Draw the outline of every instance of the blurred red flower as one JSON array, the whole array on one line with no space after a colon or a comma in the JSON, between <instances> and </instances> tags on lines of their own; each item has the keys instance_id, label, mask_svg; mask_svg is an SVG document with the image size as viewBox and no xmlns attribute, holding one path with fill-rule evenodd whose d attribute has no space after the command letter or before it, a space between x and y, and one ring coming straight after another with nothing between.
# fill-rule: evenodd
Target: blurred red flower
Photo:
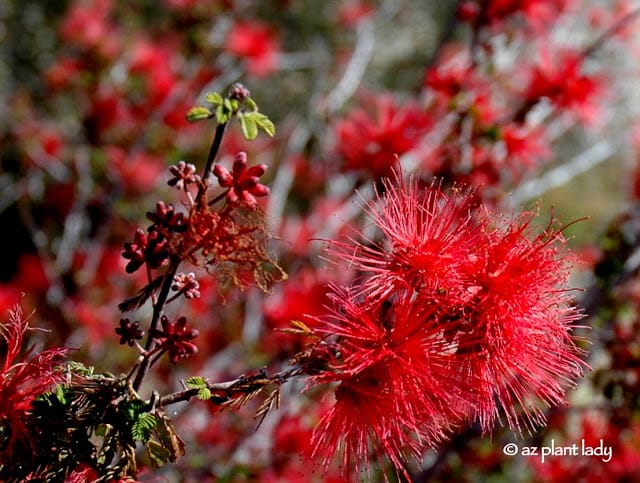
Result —
<instances>
[{"instance_id":1,"label":"blurred red flower","mask_svg":"<svg viewBox=\"0 0 640 483\"><path fill-rule=\"evenodd\" d=\"M593 123L598 116L599 112L597 101L602 98L603 91L599 81L594 77L582 73L583 64L585 60L583 53L567 50L558 52L547 50L541 52L539 63L533 69L528 88L523 97L530 102L535 102L540 99L547 98L555 107L568 110L586 123Z\"/></svg>"},{"instance_id":2,"label":"blurred red flower","mask_svg":"<svg viewBox=\"0 0 640 483\"><path fill-rule=\"evenodd\" d=\"M273 32L270 27L258 22L241 21L234 25L228 35L225 44L225 49L234 56L239 57L245 60L249 74L259 77L264 77L274 72L278 66L279 52L279 45Z\"/></svg>"},{"instance_id":3,"label":"blurred red flower","mask_svg":"<svg viewBox=\"0 0 640 483\"><path fill-rule=\"evenodd\" d=\"M348 170L366 171L376 179L390 174L397 165L397 157L416 148L421 138L433 125L433 120L426 110L414 103L400 104L389 95L367 96L365 107L356 109L347 118L337 121L335 129L336 135L337 153L341 158L343 169Z\"/></svg>"}]
</instances>

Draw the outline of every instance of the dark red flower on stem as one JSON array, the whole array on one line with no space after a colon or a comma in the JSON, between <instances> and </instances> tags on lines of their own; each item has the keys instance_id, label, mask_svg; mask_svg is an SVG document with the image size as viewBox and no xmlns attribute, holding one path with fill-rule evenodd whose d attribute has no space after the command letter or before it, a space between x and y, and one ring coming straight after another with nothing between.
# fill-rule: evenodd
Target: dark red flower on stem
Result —
<instances>
[{"instance_id":1,"label":"dark red flower on stem","mask_svg":"<svg viewBox=\"0 0 640 483\"><path fill-rule=\"evenodd\" d=\"M167 239L160 233L156 230L150 228L148 235L139 227L136 231L133 242L126 242L122 254L123 258L130 260L126 266L127 273L133 273L146 263L150 268L155 269L160 267L168 260L169 254L167 246Z\"/></svg>"},{"instance_id":2,"label":"dark red flower on stem","mask_svg":"<svg viewBox=\"0 0 640 483\"><path fill-rule=\"evenodd\" d=\"M215 165L213 172L221 187L230 188L226 196L228 201L232 203L236 203L242 201L250 205L256 205L256 196L261 197L269 194L269 188L259 182L260 177L265 174L267 167L264 163L247 168L247 156L245 152L241 152L237 154L233 164L232 172L229 172L225 167L220 164Z\"/></svg>"},{"instance_id":3,"label":"dark red flower on stem","mask_svg":"<svg viewBox=\"0 0 640 483\"><path fill-rule=\"evenodd\" d=\"M156 230L170 237L170 232L181 232L187 230L187 221L184 214L185 213L177 212L172 204L166 204L162 201L158 201L156 204L156 212L147 212L147 218L154 223L149 230Z\"/></svg>"},{"instance_id":4,"label":"dark red flower on stem","mask_svg":"<svg viewBox=\"0 0 640 483\"><path fill-rule=\"evenodd\" d=\"M177 189L182 190L186 188L190 184L196 184L200 182L200 177L197 173L197 169L193 163L185 163L185 161L179 161L178 165L173 165L168 168L173 177L168 181L168 186L175 186Z\"/></svg>"},{"instance_id":5,"label":"dark red flower on stem","mask_svg":"<svg viewBox=\"0 0 640 483\"><path fill-rule=\"evenodd\" d=\"M196 338L199 334L198 330L187 328L187 321L186 317L180 317L172 323L166 315L161 317L162 330L155 329L150 331L150 335L158 339L162 349L168 351L170 360L174 364L180 360L188 357L193 354L197 353L198 349L196 345L191 341Z\"/></svg>"},{"instance_id":6,"label":"dark red flower on stem","mask_svg":"<svg viewBox=\"0 0 640 483\"><path fill-rule=\"evenodd\" d=\"M119 343L122 344L128 344L129 346L133 346L135 341L141 339L144 333L139 327L139 321L131 321L127 318L122 318L119 323L120 326L115 329L115 332L121 337Z\"/></svg>"}]
</instances>

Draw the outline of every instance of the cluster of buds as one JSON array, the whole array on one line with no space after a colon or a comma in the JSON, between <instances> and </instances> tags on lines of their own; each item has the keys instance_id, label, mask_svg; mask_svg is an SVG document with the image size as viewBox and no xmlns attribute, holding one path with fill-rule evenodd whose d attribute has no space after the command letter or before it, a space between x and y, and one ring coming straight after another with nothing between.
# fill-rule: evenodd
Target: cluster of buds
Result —
<instances>
[{"instance_id":1,"label":"cluster of buds","mask_svg":"<svg viewBox=\"0 0 640 483\"><path fill-rule=\"evenodd\" d=\"M256 197L261 197L269 194L269 188L259 182L261 176L265 174L267 167L264 163L247 168L247 155L243 152L239 152L236 157L233 164L232 173L220 164L216 164L213 171L221 187L229 188L226 197L230 203L236 203L242 201L250 205L256 205Z\"/></svg>"},{"instance_id":2,"label":"cluster of buds","mask_svg":"<svg viewBox=\"0 0 640 483\"><path fill-rule=\"evenodd\" d=\"M168 249L166 237L155 229L150 228L147 235L142 229L138 228L135 233L134 241L125 243L122 256L129 261L126 267L127 273L132 273L136 271L145 264L151 269L156 269L166 264L170 254Z\"/></svg>"},{"instance_id":3,"label":"cluster of buds","mask_svg":"<svg viewBox=\"0 0 640 483\"><path fill-rule=\"evenodd\" d=\"M161 319L162 330L152 329L149 334L160 342L159 346L160 350L168 351L170 360L174 364L191 355L197 353L198 349L196 345L191 341L196 338L199 334L198 330L187 328L187 321L186 317L180 317L172 323L167 316L162 316Z\"/></svg>"}]
</instances>

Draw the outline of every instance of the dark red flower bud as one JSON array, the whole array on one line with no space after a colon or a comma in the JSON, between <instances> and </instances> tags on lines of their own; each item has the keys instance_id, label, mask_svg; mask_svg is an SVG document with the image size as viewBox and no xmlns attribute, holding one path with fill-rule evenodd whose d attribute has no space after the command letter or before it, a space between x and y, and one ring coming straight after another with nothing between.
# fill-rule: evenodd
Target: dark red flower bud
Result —
<instances>
[{"instance_id":1,"label":"dark red flower bud","mask_svg":"<svg viewBox=\"0 0 640 483\"><path fill-rule=\"evenodd\" d=\"M195 277L195 273L191 272L189 273L179 273L174 276L173 284L171 288L175 291L181 291L187 299L198 298L200 297L199 284Z\"/></svg>"},{"instance_id":2,"label":"dark red flower bud","mask_svg":"<svg viewBox=\"0 0 640 483\"><path fill-rule=\"evenodd\" d=\"M139 327L139 321L131 321L127 318L122 318L119 323L120 327L116 328L115 331L117 334L121 336L119 343L122 344L128 344L129 346L133 346L135 341L143 338L144 332Z\"/></svg>"},{"instance_id":3,"label":"dark red flower bud","mask_svg":"<svg viewBox=\"0 0 640 483\"><path fill-rule=\"evenodd\" d=\"M176 212L174 206L171 204L166 204L162 201L158 201L156 204L156 212L147 212L147 218L155 224L151 227L162 230L162 228L172 232L182 232L186 230L187 224L184 213Z\"/></svg>"},{"instance_id":4,"label":"dark red flower bud","mask_svg":"<svg viewBox=\"0 0 640 483\"><path fill-rule=\"evenodd\" d=\"M145 262L145 251L147 244L147 239L143 229L138 228L134 236L134 242L126 242L124 245L124 250L122 254L123 258L130 260L126 267L126 273L132 273L138 270Z\"/></svg>"},{"instance_id":5,"label":"dark red flower bud","mask_svg":"<svg viewBox=\"0 0 640 483\"><path fill-rule=\"evenodd\" d=\"M174 186L182 191L189 184L199 183L201 178L196 172L196 168L193 164L182 161L179 161L178 165L170 166L169 170L173 177L168 182L168 186Z\"/></svg>"},{"instance_id":6,"label":"dark red flower bud","mask_svg":"<svg viewBox=\"0 0 640 483\"><path fill-rule=\"evenodd\" d=\"M234 83L231 87L229 94L230 99L236 99L240 101L244 101L250 97L250 91L243 84L239 83Z\"/></svg>"}]
</instances>

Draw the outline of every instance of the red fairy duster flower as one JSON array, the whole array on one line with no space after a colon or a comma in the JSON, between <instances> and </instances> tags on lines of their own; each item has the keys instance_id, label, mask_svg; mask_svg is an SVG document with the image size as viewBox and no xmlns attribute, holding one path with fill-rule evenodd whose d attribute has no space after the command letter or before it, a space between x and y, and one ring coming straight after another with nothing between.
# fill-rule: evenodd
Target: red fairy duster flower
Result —
<instances>
[{"instance_id":1,"label":"red fairy duster flower","mask_svg":"<svg viewBox=\"0 0 640 483\"><path fill-rule=\"evenodd\" d=\"M598 118L599 110L597 102L602 93L601 83L595 78L582 73L583 65L585 59L583 53L570 51L558 52L554 49L553 53L549 51L543 51L538 65L534 68L525 97L531 102L546 97L559 109L565 109L574 113L577 117L586 122L593 122Z\"/></svg>"},{"instance_id":2,"label":"red fairy duster flower","mask_svg":"<svg viewBox=\"0 0 640 483\"><path fill-rule=\"evenodd\" d=\"M16 446L29 445L30 437L26 422L26 417L31 408L32 400L50 389L52 385L62 381L63 373L55 370L67 352L66 348L57 347L36 353L33 347L24 349L24 337L29 325L19 306L15 306L9 313L9 322L0 324L0 336L6 345L0 353L0 461L7 462L12 461L12 454Z\"/></svg>"},{"instance_id":3,"label":"red fairy duster flower","mask_svg":"<svg viewBox=\"0 0 640 483\"><path fill-rule=\"evenodd\" d=\"M315 331L320 341L309 362L313 383L337 382L336 403L322 419L312 439L313 453L327 458L342 448L344 467L363 466L372 449L375 457L386 456L401 473L405 456L417 456L463 420L478 421L489 431L502 413L513 429L532 428L545 422L543 407L565 403L564 393L582 374L585 362L570 333L581 314L573 307L566 286L573 260L564 251L564 240L559 230L550 228L538 235L531 234L532 212L516 220L505 220L482 206L475 206L475 192L454 188L447 196L436 183L421 189L416 182L394 184L384 181L385 193L366 206L381 234L380 239L334 243L335 255L363 274L350 290L332 286L333 314L318 320Z\"/></svg>"},{"instance_id":4,"label":"red fairy duster flower","mask_svg":"<svg viewBox=\"0 0 640 483\"><path fill-rule=\"evenodd\" d=\"M334 313L329 317L318 319L316 334L338 339L334 343L335 357L328 361L328 368L312 378L314 382L340 382L335 394L336 402L324 416L315 430L311 443L313 455L321 456L327 466L335 453L340 452L344 469L366 469L366 461L372 453L377 459L388 458L399 472L403 472L403 460L407 457L419 457L424 449L443 439L446 430L460 421L461 412L470 403L464 399L466 382L456 370L458 357L452 344L440 334L449 326L435 317L435 308L415 303L414 295L399 289L393 298L381 300L376 296L362 299L349 291L334 286L333 301Z\"/></svg>"},{"instance_id":5,"label":"red fairy duster flower","mask_svg":"<svg viewBox=\"0 0 640 483\"><path fill-rule=\"evenodd\" d=\"M502 131L502 137L504 141L510 166L514 168L528 168L535 167L539 161L546 161L552 157L552 152L543 130L539 128L533 129L517 124L507 124Z\"/></svg>"},{"instance_id":6,"label":"red fairy duster flower","mask_svg":"<svg viewBox=\"0 0 640 483\"><path fill-rule=\"evenodd\" d=\"M557 21L558 16L566 10L570 4L572 0L490 0L486 9L486 13L487 19L491 22L498 22L512 15L519 14L533 27L539 30L548 29L550 25Z\"/></svg>"},{"instance_id":7,"label":"red fairy duster flower","mask_svg":"<svg viewBox=\"0 0 640 483\"><path fill-rule=\"evenodd\" d=\"M531 237L533 214L525 213L522 218L489 233L487 244L482 248L485 253L478 254L483 263L476 272L474 282L474 297L467 303L465 310L473 324L464 336L466 341L459 351L466 351L469 369L477 378L477 398L475 411L483 428L490 429L497 416L496 401L504 412L510 427L520 429L521 420L529 430L545 423L543 407L565 404L565 391L583 374L583 351L574 344L571 335L572 328L581 315L571 304L571 297L566 287L573 259L564 251L564 239L558 230L551 229Z\"/></svg>"},{"instance_id":8,"label":"red fairy duster flower","mask_svg":"<svg viewBox=\"0 0 640 483\"><path fill-rule=\"evenodd\" d=\"M469 297L465 281L470 278L478 259L474 248L483 242L485 221L480 210L474 211L475 198L474 193L456 188L457 193L452 196L445 193L436 182L425 189L412 182L398 188L386 179L383 184L386 193L366 205L366 210L383 235L381 241L373 240L365 244L332 242L332 253L369 275L361 287L369 292L388 294L400 286L409 287L434 302L442 303L445 298L453 305Z\"/></svg>"}]
</instances>

